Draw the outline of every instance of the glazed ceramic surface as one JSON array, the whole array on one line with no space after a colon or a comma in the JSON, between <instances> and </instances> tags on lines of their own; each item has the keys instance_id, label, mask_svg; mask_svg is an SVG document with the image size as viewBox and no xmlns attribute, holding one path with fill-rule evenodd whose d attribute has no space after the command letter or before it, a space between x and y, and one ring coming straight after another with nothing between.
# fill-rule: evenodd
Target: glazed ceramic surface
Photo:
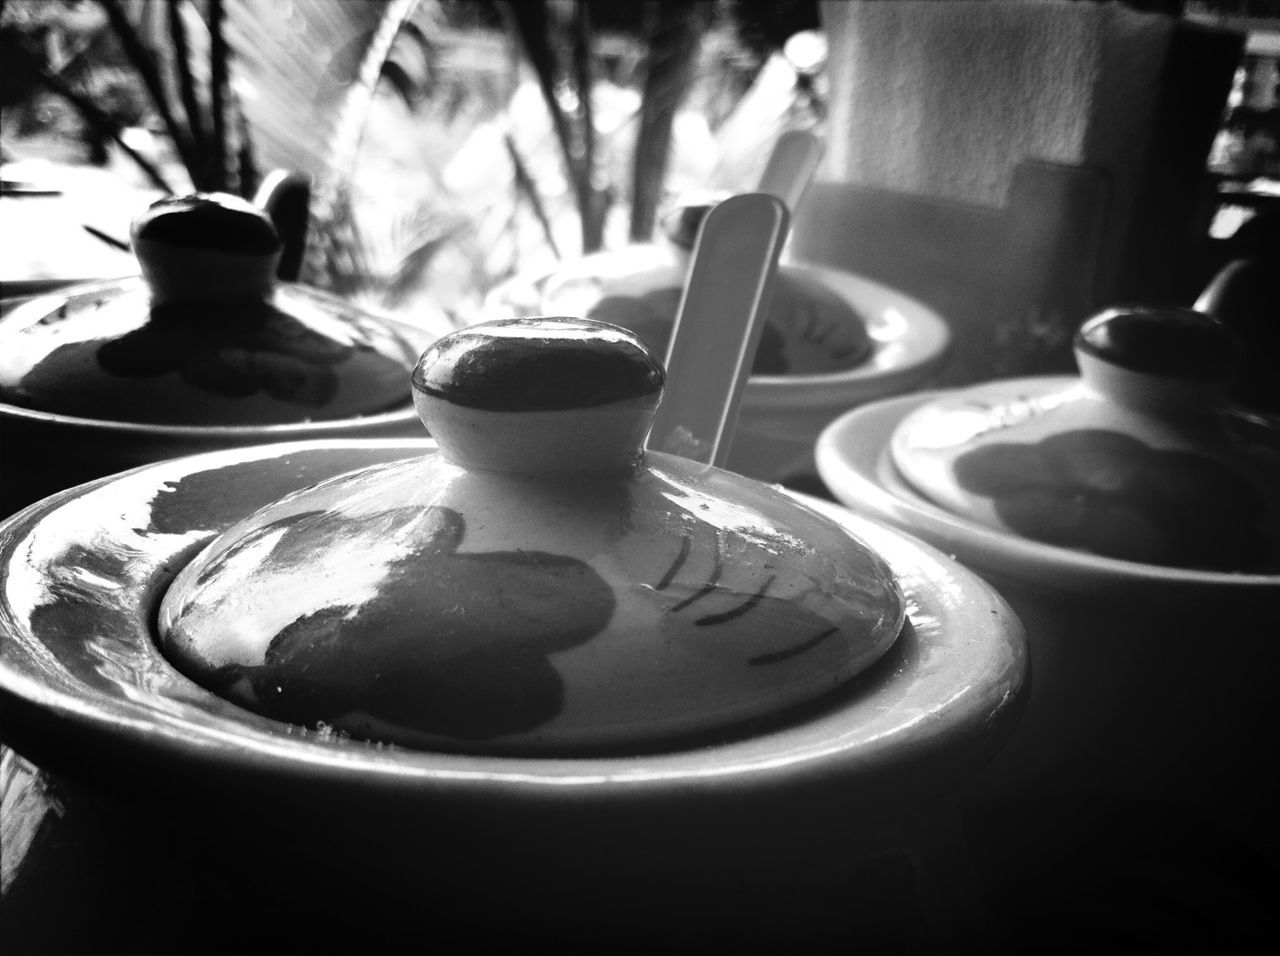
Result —
<instances>
[{"instance_id":1,"label":"glazed ceramic surface","mask_svg":"<svg viewBox=\"0 0 1280 956\"><path fill-rule=\"evenodd\" d=\"M823 428L846 410L869 401L921 387L941 370L950 346L950 333L944 318L915 300L883 285L843 272L788 263L787 274L806 276L839 296L862 319L871 342L871 353L854 368L810 374L753 374L745 388L738 427L726 466L736 472L765 481L780 481L813 474L813 446ZM542 314L542 294L550 276L514 280L495 289L487 301L487 313L493 317Z\"/></svg>"},{"instance_id":2,"label":"glazed ceramic surface","mask_svg":"<svg viewBox=\"0 0 1280 956\"><path fill-rule=\"evenodd\" d=\"M846 413L824 431L817 448L818 469L835 496L849 507L887 520L922 537L975 568L1059 593L1094 592L1117 600L1127 594L1145 602L1176 594L1209 596L1225 588L1266 594L1280 585L1280 575L1182 568L1109 557L1073 548L1036 541L954 512L921 495L899 472L892 456L893 439L908 416L932 402L952 397L953 392L926 392L875 402ZM1056 376L1021 380L1012 387L1021 395L1028 387L1038 392L1056 392L1072 384L1069 378Z\"/></svg>"},{"instance_id":3,"label":"glazed ceramic surface","mask_svg":"<svg viewBox=\"0 0 1280 956\"><path fill-rule=\"evenodd\" d=\"M279 243L265 214L233 198L187 197L158 203L137 221L137 243L147 276L85 285L25 302L0 317L0 438L7 455L0 487L0 511L6 513L63 487L162 457L214 448L284 439L418 434L417 419L404 394L408 374L426 342L420 329L356 309L320 291L272 280Z\"/></svg>"},{"instance_id":4,"label":"glazed ceramic surface","mask_svg":"<svg viewBox=\"0 0 1280 956\"><path fill-rule=\"evenodd\" d=\"M228 530L182 571L159 608L159 636L165 651L190 677L253 710L312 727L322 723L353 736L438 750L559 754L584 750L625 752L774 716L834 691L879 659L899 636L904 603L887 565L841 528L774 490L722 470L640 448L663 390L663 370L631 332L587 320L545 318L490 322L446 336L425 352L414 374L415 403L441 450L422 459L357 472L292 496Z\"/></svg>"},{"instance_id":5,"label":"glazed ceramic surface","mask_svg":"<svg viewBox=\"0 0 1280 956\"><path fill-rule=\"evenodd\" d=\"M418 354L395 329L326 293L274 280L282 243L267 215L238 197L199 194L156 202L134 221L133 237L145 279L82 287L69 295L40 298L7 314L0 329L0 398L9 404L47 413L122 422L173 425L261 425L303 420L328 420L381 412L404 404L404 378Z\"/></svg>"},{"instance_id":6,"label":"glazed ceramic surface","mask_svg":"<svg viewBox=\"0 0 1280 956\"><path fill-rule=\"evenodd\" d=\"M405 377L417 356L411 343L396 327L377 320L322 292L298 286L281 287L267 300L182 306L174 316L154 304L148 287L138 278L77 287L66 293L33 299L8 313L0 326L0 396L5 404L47 414L133 424L231 426L261 426L307 420L328 421L402 408Z\"/></svg>"},{"instance_id":7,"label":"glazed ceramic surface","mask_svg":"<svg viewBox=\"0 0 1280 956\"><path fill-rule=\"evenodd\" d=\"M894 432L890 445L895 470L918 492L950 513L1017 536L1140 563L1224 572L1273 573L1280 571L1280 424L1226 404L1227 389L1237 363L1236 347L1226 328L1191 310L1117 309L1098 316L1081 328L1075 348L1082 378L998 381L940 396L911 412Z\"/></svg>"},{"instance_id":8,"label":"glazed ceramic surface","mask_svg":"<svg viewBox=\"0 0 1280 956\"><path fill-rule=\"evenodd\" d=\"M992 734L1009 723L1027 672L1022 628L991 589L952 561L915 540L816 501L806 502L884 558L905 595L908 624L887 655L839 694L783 723L739 736L722 735L638 757L529 758L438 753L370 743L324 728L310 730L250 712L184 676L158 649L154 615L175 574L213 537L261 506L318 481L379 462L395 470L403 458L431 452L420 442L338 442L277 445L212 453L157 464L52 497L0 525L1 622L7 647L0 668L6 739L38 761L141 791L154 791L157 773L168 788L200 787L213 780L223 806L262 800L261 781L270 780L278 801L302 796L310 807L332 806L340 797L359 805L393 793L409 798L389 828L414 820L427 825L449 806L489 821L565 801L580 808L707 809L707 800L841 789L832 822L863 806L891 806L929 792L992 746ZM577 828L562 820L555 831L573 841Z\"/></svg>"}]
</instances>

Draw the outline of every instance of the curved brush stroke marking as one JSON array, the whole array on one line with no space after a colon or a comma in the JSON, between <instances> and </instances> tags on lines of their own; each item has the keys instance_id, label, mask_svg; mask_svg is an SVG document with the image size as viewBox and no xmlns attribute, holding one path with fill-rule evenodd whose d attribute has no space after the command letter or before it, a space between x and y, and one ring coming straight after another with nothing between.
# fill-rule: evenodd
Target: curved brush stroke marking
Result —
<instances>
[{"instance_id":1,"label":"curved brush stroke marking","mask_svg":"<svg viewBox=\"0 0 1280 956\"><path fill-rule=\"evenodd\" d=\"M695 625L702 626L715 625L728 622L749 612L762 600L775 579L776 575L770 575L759 589L744 602L735 607L723 612L706 616L695 621Z\"/></svg>"},{"instance_id":2,"label":"curved brush stroke marking","mask_svg":"<svg viewBox=\"0 0 1280 956\"><path fill-rule=\"evenodd\" d=\"M670 585L687 560L691 552L692 540L688 534L684 534L681 539L680 550L670 567L655 586L655 591L662 591Z\"/></svg>"},{"instance_id":3,"label":"curved brush stroke marking","mask_svg":"<svg viewBox=\"0 0 1280 956\"><path fill-rule=\"evenodd\" d=\"M753 666L768 665L784 661L800 655L812 649L839 631L838 627L833 626L802 643L789 648L757 656L748 660L748 664Z\"/></svg>"}]
</instances>

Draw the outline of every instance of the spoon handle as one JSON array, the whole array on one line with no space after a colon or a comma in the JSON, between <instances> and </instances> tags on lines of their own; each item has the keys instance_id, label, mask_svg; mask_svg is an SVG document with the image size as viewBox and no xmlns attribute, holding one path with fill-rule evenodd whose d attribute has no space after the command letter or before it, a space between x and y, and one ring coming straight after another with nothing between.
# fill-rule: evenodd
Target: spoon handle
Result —
<instances>
[{"instance_id":1,"label":"spoon handle","mask_svg":"<svg viewBox=\"0 0 1280 956\"><path fill-rule=\"evenodd\" d=\"M823 148L821 140L812 132L800 130L787 130L776 141L756 191L776 196L783 200L789 212L794 213L822 156Z\"/></svg>"},{"instance_id":2,"label":"spoon handle","mask_svg":"<svg viewBox=\"0 0 1280 956\"><path fill-rule=\"evenodd\" d=\"M779 255L786 237L790 215L783 201L773 195L752 193L733 196L713 208L700 228L667 356L667 386L646 446L712 465L723 465L730 447L743 394L757 350L771 296Z\"/></svg>"}]
</instances>

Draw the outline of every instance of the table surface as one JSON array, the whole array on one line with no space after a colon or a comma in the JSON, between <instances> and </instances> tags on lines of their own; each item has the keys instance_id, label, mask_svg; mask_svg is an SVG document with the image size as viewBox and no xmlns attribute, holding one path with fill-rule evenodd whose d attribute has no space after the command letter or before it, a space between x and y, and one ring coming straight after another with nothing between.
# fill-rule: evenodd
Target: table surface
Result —
<instances>
[{"instance_id":1,"label":"table surface","mask_svg":"<svg viewBox=\"0 0 1280 956\"><path fill-rule=\"evenodd\" d=\"M138 266L128 247L131 220L162 194L126 186L109 171L92 167L26 161L20 164L6 164L2 172L7 184L0 196L0 286L5 297L34 294L72 283L137 274Z\"/></svg>"},{"instance_id":2,"label":"table surface","mask_svg":"<svg viewBox=\"0 0 1280 956\"><path fill-rule=\"evenodd\" d=\"M446 912L431 899L377 885L377 873L321 878L301 865L293 887L264 889L212 849L143 819L111 798L49 775L6 747L0 751L0 834L4 846L0 949L7 953L280 952L412 951L417 952L662 951L914 951L925 941L940 951L1168 951L1273 952L1273 908L1280 882L1276 870L1241 847L1221 844L1202 822L1173 816L1156 806L1128 806L1075 797L1050 806L964 806L945 837L959 856L932 891L918 852L890 852L833 866L817 881L792 873L780 886L746 877L731 887L701 887L699 902L715 915L700 929L684 922L673 925L640 889L606 913L570 899L555 913L530 914L476 885L462 887ZM1057 840L1029 837L1045 814L1055 815ZM381 900L381 915L372 924L358 901ZM919 898L940 888L952 909Z\"/></svg>"}]
</instances>

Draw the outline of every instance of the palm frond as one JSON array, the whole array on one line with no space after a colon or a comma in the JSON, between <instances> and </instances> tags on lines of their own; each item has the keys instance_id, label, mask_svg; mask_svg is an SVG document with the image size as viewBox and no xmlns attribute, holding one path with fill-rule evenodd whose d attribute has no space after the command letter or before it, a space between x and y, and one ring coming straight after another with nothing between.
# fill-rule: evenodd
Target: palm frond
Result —
<instances>
[{"instance_id":1,"label":"palm frond","mask_svg":"<svg viewBox=\"0 0 1280 956\"><path fill-rule=\"evenodd\" d=\"M226 189L228 177L228 153L226 99L228 80L228 50L225 32L225 16L222 0L209 0L208 10L210 39L210 79L209 83L210 107L213 134L210 146L211 179L218 184L216 188Z\"/></svg>"},{"instance_id":2,"label":"palm frond","mask_svg":"<svg viewBox=\"0 0 1280 956\"><path fill-rule=\"evenodd\" d=\"M575 186L578 193L578 204L582 217L582 241L584 251L595 251L603 246L604 225L609 199L609 193L596 187L597 151L594 102L595 77L593 32L588 2L577 2L574 7L572 22L571 45L574 80L578 98L581 161Z\"/></svg>"},{"instance_id":3,"label":"palm frond","mask_svg":"<svg viewBox=\"0 0 1280 956\"><path fill-rule=\"evenodd\" d=\"M400 255L383 292L383 303L390 308L398 307L413 292L421 287L432 261L440 251L448 246L467 225L463 222L438 221L433 217L419 215L418 219L425 219L409 229L409 235L398 240Z\"/></svg>"},{"instance_id":4,"label":"palm frond","mask_svg":"<svg viewBox=\"0 0 1280 956\"><path fill-rule=\"evenodd\" d=\"M596 187L596 135L592 105L594 45L587 4L581 0L574 4L568 38L559 37L554 34L546 3L541 0L515 0L503 4L503 10L533 69L559 145L562 159L572 186L581 224L583 250L591 253L603 245L603 228L608 205L608 194ZM576 105L573 115L560 102L557 88L571 80ZM564 69L556 52L565 41L571 49L572 69Z\"/></svg>"},{"instance_id":5,"label":"palm frond","mask_svg":"<svg viewBox=\"0 0 1280 956\"><path fill-rule=\"evenodd\" d=\"M208 137L205 130L204 117L196 92L195 79L192 67L192 55L184 17L184 3L180 0L171 0L168 9L169 32L174 46L174 59L178 75L179 94L183 104L187 124L195 149L202 154L207 147Z\"/></svg>"},{"instance_id":6,"label":"palm frond","mask_svg":"<svg viewBox=\"0 0 1280 956\"><path fill-rule=\"evenodd\" d=\"M175 191L156 166L130 146L122 137L120 125L100 108L90 97L77 91L57 74L42 66L38 71L39 78L48 89L69 102L89 125L110 139L128 156L132 159L157 188L171 195Z\"/></svg>"},{"instance_id":7,"label":"palm frond","mask_svg":"<svg viewBox=\"0 0 1280 956\"><path fill-rule=\"evenodd\" d=\"M305 3L282 3L277 0L241 0L225 7L227 44L235 54L235 81L253 137L256 156L264 169L282 168L311 174L319 181L350 161L380 64L367 65L384 53L401 24L411 15L419 0L309 0Z\"/></svg>"},{"instance_id":8,"label":"palm frond","mask_svg":"<svg viewBox=\"0 0 1280 956\"><path fill-rule=\"evenodd\" d=\"M633 156L630 237L634 241L644 242L652 238L670 157L675 116L692 82L702 27L700 5L683 0L660 0L650 22L647 63L636 144Z\"/></svg>"},{"instance_id":9,"label":"palm frond","mask_svg":"<svg viewBox=\"0 0 1280 956\"><path fill-rule=\"evenodd\" d=\"M504 142L513 166L515 183L518 197L523 197L529 204L543 232L545 239L557 260L562 257L557 244L551 222L533 177L529 174L527 164L521 154L509 130L504 135Z\"/></svg>"},{"instance_id":10,"label":"palm frond","mask_svg":"<svg viewBox=\"0 0 1280 956\"><path fill-rule=\"evenodd\" d=\"M112 29L134 69L146 88L155 109L188 171L194 175L200 164L188 129L176 121L157 62L156 54L145 44L119 0L98 0L107 16Z\"/></svg>"}]
</instances>

